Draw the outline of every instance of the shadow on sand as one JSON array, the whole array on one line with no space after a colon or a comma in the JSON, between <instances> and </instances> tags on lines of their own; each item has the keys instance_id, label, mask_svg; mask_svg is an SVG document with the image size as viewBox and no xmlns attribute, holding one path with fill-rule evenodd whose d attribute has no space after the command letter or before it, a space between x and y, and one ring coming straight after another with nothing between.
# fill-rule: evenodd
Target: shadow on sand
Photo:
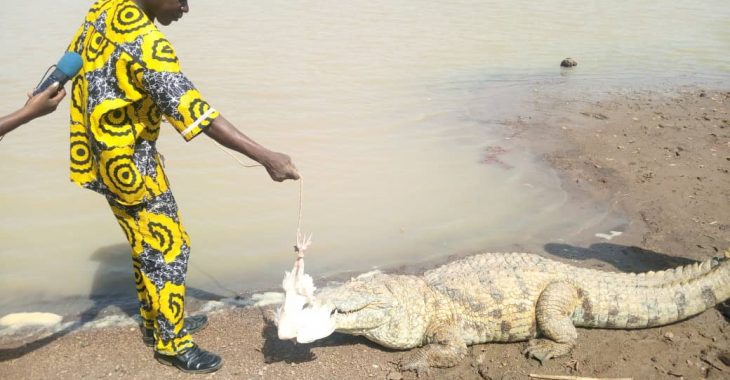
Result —
<instances>
[{"instance_id":1,"label":"shadow on sand","mask_svg":"<svg viewBox=\"0 0 730 380\"><path fill-rule=\"evenodd\" d=\"M269 310L262 310L262 317L265 326L261 333L264 343L261 351L264 357L264 363L269 364L280 362L284 362L288 364L294 363L298 364L316 360L316 354L311 350L320 347L332 347L356 345L360 344L380 350L389 352L394 350L389 349L372 342L363 337L348 335L339 333L335 333L325 338L309 344L301 344L297 343L293 340L279 340L277 333L277 328L273 321L273 316L267 314Z\"/></svg>"},{"instance_id":2,"label":"shadow on sand","mask_svg":"<svg viewBox=\"0 0 730 380\"><path fill-rule=\"evenodd\" d=\"M136 301L129 248L127 244L119 244L98 249L90 256L89 260L100 262L95 274L89 297L91 305L80 313L74 322L61 330L43 338L26 343L19 347L7 349L0 349L0 362L6 361L21 357L33 351L41 348L70 333L81 328L86 324L99 317L103 310L110 306L114 306L129 316L136 314L138 309Z\"/></svg>"},{"instance_id":3,"label":"shadow on sand","mask_svg":"<svg viewBox=\"0 0 730 380\"><path fill-rule=\"evenodd\" d=\"M620 271L625 272L635 272L658 271L690 264L697 262L694 260L665 254L633 246L628 246L609 243L599 243L593 244L586 248L565 244L553 243L549 243L544 246L545 251L553 255L564 258L574 260L587 260L592 259L601 261L610 264Z\"/></svg>"},{"instance_id":4,"label":"shadow on sand","mask_svg":"<svg viewBox=\"0 0 730 380\"><path fill-rule=\"evenodd\" d=\"M123 314L134 318L138 313L138 303L136 295L130 253L130 247L126 244L118 244L100 248L90 255L89 259L99 263L94 275L89 297L91 305L87 307L76 316L72 318L73 322L64 328L45 337L31 341L14 348L0 349L0 362L16 359L43 347L101 317ZM188 287L187 291L190 296L203 300L217 300L224 297L202 290Z\"/></svg>"}]
</instances>

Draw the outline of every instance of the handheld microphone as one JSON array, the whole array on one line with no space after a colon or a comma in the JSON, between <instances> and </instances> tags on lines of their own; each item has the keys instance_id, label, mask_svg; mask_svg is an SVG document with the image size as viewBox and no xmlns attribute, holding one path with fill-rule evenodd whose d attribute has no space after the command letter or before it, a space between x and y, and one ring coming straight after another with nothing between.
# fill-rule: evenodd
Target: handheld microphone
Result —
<instances>
[{"instance_id":1,"label":"handheld microphone","mask_svg":"<svg viewBox=\"0 0 730 380\"><path fill-rule=\"evenodd\" d=\"M48 71L55 66L55 70L47 77L45 77L33 92L32 95L34 96L43 91L55 82L59 82L59 88L64 86L67 81L75 76L80 70L83 64L81 56L74 52L66 52L58 62L58 64L50 67Z\"/></svg>"}]
</instances>

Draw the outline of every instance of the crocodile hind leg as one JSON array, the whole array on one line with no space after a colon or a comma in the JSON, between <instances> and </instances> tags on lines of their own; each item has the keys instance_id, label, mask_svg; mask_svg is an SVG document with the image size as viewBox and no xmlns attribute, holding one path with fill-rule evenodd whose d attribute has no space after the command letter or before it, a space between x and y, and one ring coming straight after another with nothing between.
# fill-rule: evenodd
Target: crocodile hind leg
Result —
<instances>
[{"instance_id":1,"label":"crocodile hind leg","mask_svg":"<svg viewBox=\"0 0 730 380\"><path fill-rule=\"evenodd\" d=\"M452 367L458 364L467 354L467 347L457 328L452 326L443 326L436 331L433 335L433 339L431 343L406 355L400 362L400 369L408 371L414 371L419 375L428 372L430 367Z\"/></svg>"},{"instance_id":2,"label":"crocodile hind leg","mask_svg":"<svg viewBox=\"0 0 730 380\"><path fill-rule=\"evenodd\" d=\"M538 330L544 338L530 340L523 354L538 360L542 363L555 357L568 354L575 345L577 340L577 331L571 319L571 315L579 300L578 289L570 283L564 282L552 282L544 289L537 302L535 311Z\"/></svg>"}]
</instances>

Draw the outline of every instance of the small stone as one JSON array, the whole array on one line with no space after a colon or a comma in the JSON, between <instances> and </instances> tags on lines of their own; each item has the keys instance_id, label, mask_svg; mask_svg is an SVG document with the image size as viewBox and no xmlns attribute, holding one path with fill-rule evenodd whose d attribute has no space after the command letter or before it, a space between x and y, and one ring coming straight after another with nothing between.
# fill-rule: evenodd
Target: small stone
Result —
<instances>
[{"instance_id":1,"label":"small stone","mask_svg":"<svg viewBox=\"0 0 730 380\"><path fill-rule=\"evenodd\" d=\"M573 67L578 65L577 61L571 58L565 58L560 64L561 67Z\"/></svg>"},{"instance_id":2,"label":"small stone","mask_svg":"<svg viewBox=\"0 0 730 380\"><path fill-rule=\"evenodd\" d=\"M667 332L664 334L664 338L670 341L673 341L674 335L672 332Z\"/></svg>"},{"instance_id":3,"label":"small stone","mask_svg":"<svg viewBox=\"0 0 730 380\"><path fill-rule=\"evenodd\" d=\"M389 372L386 378L386 380L402 380L403 378L403 377L400 372L394 371L390 371L392 372Z\"/></svg>"}]
</instances>

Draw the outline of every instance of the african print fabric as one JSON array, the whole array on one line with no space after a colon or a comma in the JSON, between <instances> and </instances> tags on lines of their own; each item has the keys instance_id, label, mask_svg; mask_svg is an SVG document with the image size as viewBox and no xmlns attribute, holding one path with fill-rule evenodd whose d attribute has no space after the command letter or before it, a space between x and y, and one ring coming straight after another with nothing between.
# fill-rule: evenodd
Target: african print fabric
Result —
<instances>
[{"instance_id":1,"label":"african print fabric","mask_svg":"<svg viewBox=\"0 0 730 380\"><path fill-rule=\"evenodd\" d=\"M132 0L100 0L92 6L68 49L82 55L83 66L72 87L70 129L70 177L73 182L105 195L132 248L132 259L141 315L146 328L154 328L157 352L172 355L193 345L192 339L184 327L185 280L190 252L189 238L181 223L176 203L172 195L155 146L163 117L188 141L201 133L218 115L182 73L175 52L166 38Z\"/></svg>"},{"instance_id":2,"label":"african print fabric","mask_svg":"<svg viewBox=\"0 0 730 380\"><path fill-rule=\"evenodd\" d=\"M139 204L148 198L159 196L166 191L162 178L163 174L155 144L160 132L160 124L163 117L188 141L204 130L218 115L181 71L175 51L167 39L132 0L100 0L93 5L68 48L82 56L83 64L80 74L73 80L70 113L70 177L72 181L84 187L104 194L108 199L124 205Z\"/></svg>"},{"instance_id":3,"label":"african print fabric","mask_svg":"<svg viewBox=\"0 0 730 380\"><path fill-rule=\"evenodd\" d=\"M125 234L132 249L132 260L137 293L140 304L140 312L145 328L154 329L156 345L155 350L163 354L172 355L193 345L193 340L184 327L184 316L185 280L190 252L189 238L182 225L175 200L171 192L168 191L158 197L150 198L140 205L126 206L109 201L112 211Z\"/></svg>"}]
</instances>

